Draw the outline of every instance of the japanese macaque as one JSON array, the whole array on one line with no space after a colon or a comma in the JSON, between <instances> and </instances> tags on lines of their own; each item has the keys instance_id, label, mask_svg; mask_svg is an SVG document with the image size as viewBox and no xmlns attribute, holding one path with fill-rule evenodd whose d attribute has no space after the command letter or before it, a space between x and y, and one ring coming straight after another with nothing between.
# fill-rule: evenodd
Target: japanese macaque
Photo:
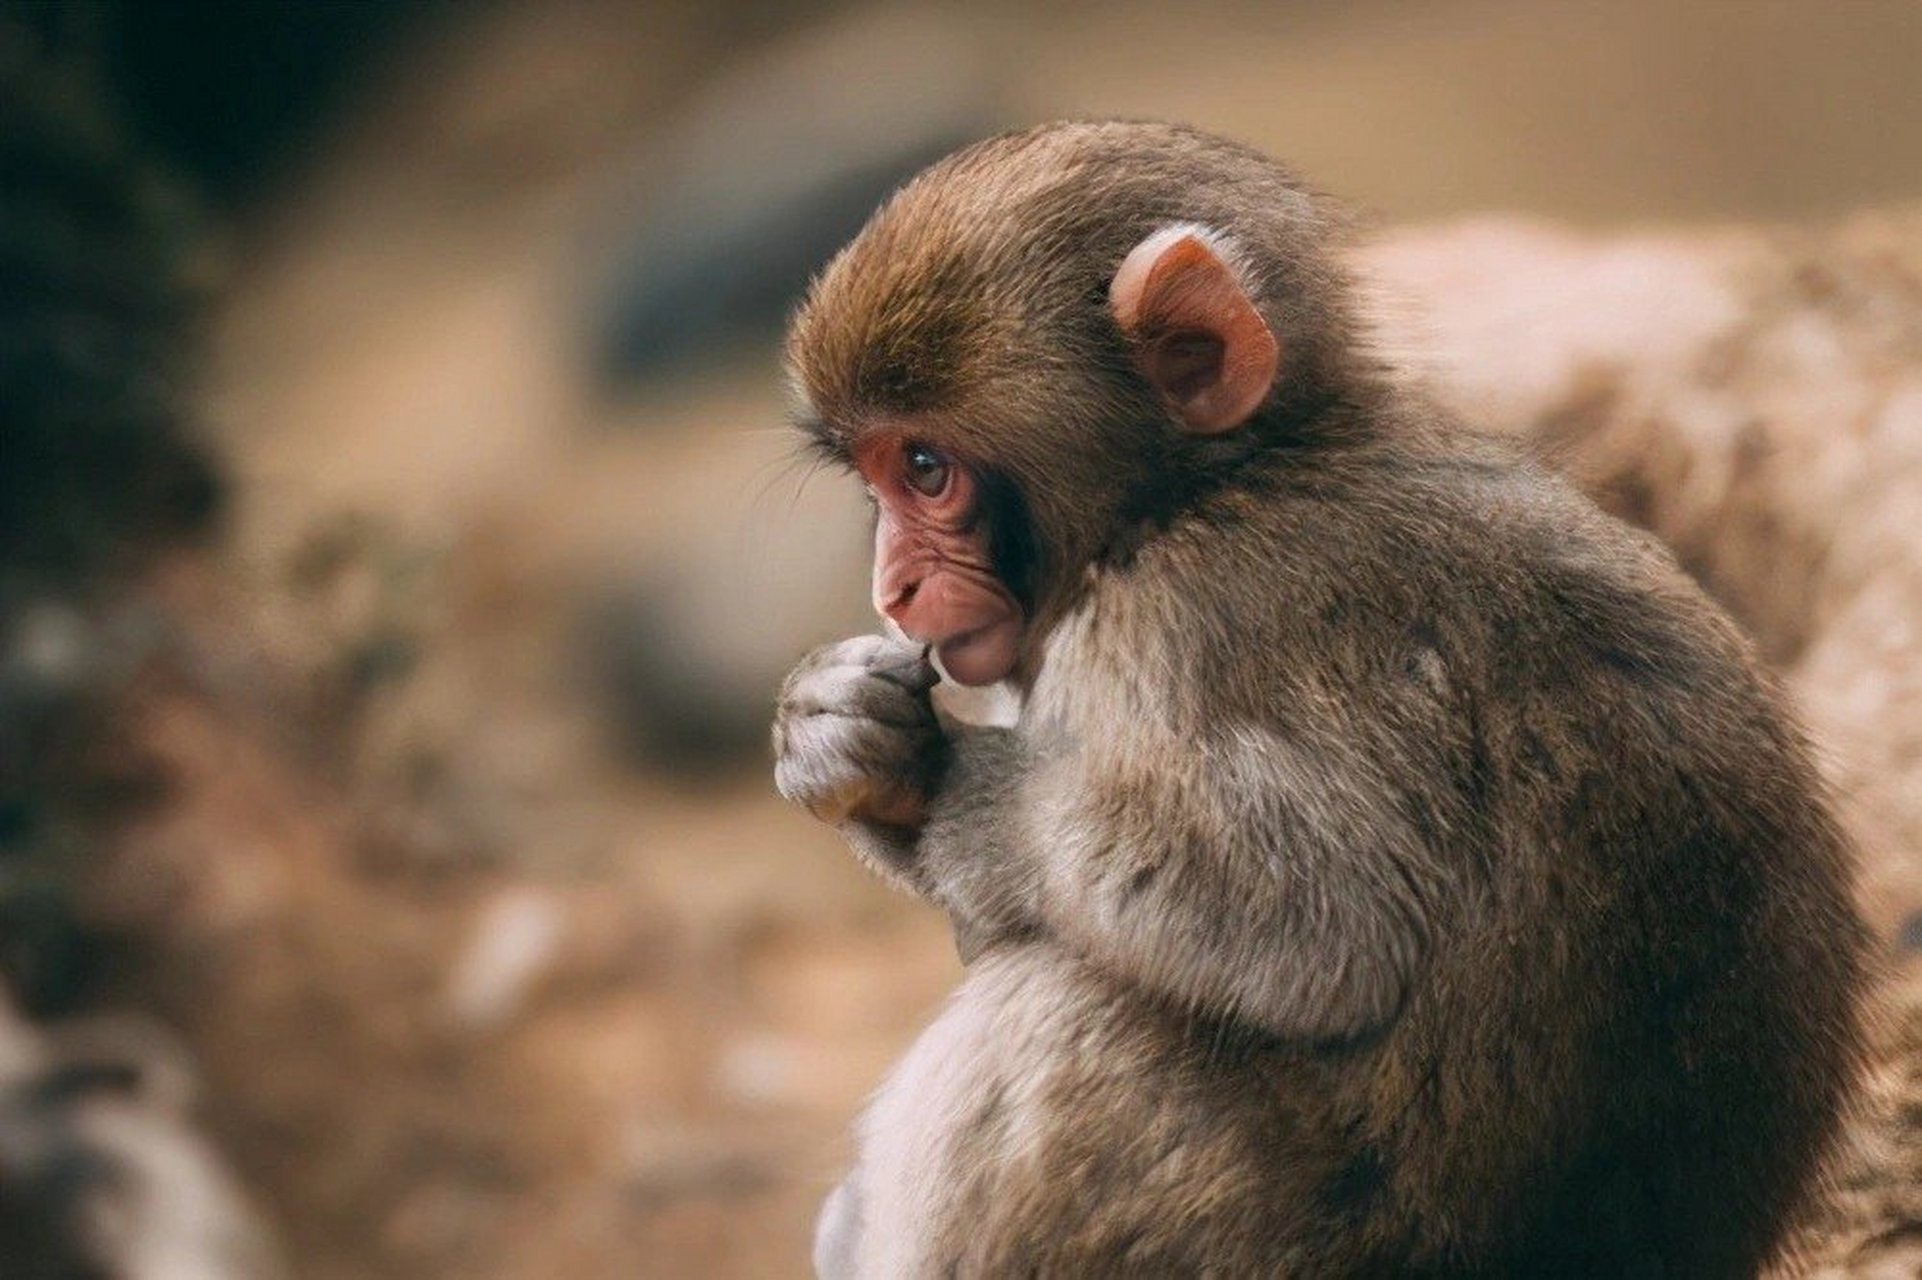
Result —
<instances>
[{"instance_id":1,"label":"japanese macaque","mask_svg":"<svg viewBox=\"0 0 1922 1280\"><path fill-rule=\"evenodd\" d=\"M1370 349L1335 253L1341 221L1285 170L1253 151L1179 126L1077 122L990 140L942 161L898 193L814 283L789 342L807 433L862 478L876 508L875 603L892 628L811 654L785 685L775 730L780 790L839 828L875 870L946 909L969 965L950 1003L886 1081L860 1124L858 1164L822 1211L815 1263L830 1275L1751 1275L1774 1257L1829 1139L1855 1060L1866 938L1850 904L1850 856L1797 728L1745 639L1653 540L1605 516L1552 476L1442 416ZM944 726L929 703L939 673L964 686L1009 682L1021 704L1013 727Z\"/></svg>"}]
</instances>

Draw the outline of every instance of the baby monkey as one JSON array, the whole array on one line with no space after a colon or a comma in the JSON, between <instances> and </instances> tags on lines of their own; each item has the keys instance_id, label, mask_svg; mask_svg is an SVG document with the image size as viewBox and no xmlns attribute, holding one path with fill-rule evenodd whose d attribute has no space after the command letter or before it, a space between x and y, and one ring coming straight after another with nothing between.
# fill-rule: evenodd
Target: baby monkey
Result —
<instances>
[{"instance_id":1,"label":"baby monkey","mask_svg":"<svg viewBox=\"0 0 1922 1280\"><path fill-rule=\"evenodd\" d=\"M811 654L784 687L775 731L781 792L837 826L873 869L949 912L969 966L949 1004L885 1082L860 1124L858 1164L824 1209L815 1252L823 1273L867 1277L1162 1274L1750 1277L1773 1258L1829 1139L1854 1065L1866 938L1850 904L1850 856L1798 730L1747 641L1652 539L1607 517L1552 476L1444 417L1369 350L1336 253L1340 224L1322 200L1261 154L1201 132L1151 123L1068 123L992 139L941 161L894 196L816 281L792 331L788 354L811 439L863 479L876 511L874 602L903 639L863 636ZM937 669L964 686L1009 681L1022 697L1014 726L943 730L928 702Z\"/></svg>"}]
</instances>

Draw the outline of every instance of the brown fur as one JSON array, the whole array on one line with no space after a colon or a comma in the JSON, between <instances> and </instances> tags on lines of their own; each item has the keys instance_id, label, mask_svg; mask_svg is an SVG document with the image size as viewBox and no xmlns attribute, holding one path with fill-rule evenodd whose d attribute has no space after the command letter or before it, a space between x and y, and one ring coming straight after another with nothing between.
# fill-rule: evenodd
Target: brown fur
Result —
<instances>
[{"instance_id":1,"label":"brown fur","mask_svg":"<svg viewBox=\"0 0 1922 1280\"><path fill-rule=\"evenodd\" d=\"M1057 125L963 151L906 188L817 282L790 348L814 432L832 453L909 419L917 436L992 463L1020 494L1038 564L1016 727L930 734L931 712L903 712L900 646L855 641L810 659L791 682L777 728L784 792L806 801L845 796L852 766L891 789L935 771L923 827L883 826L850 809L849 838L878 865L946 907L980 952L947 1010L885 1085L863 1125L862 1160L829 1213L822 1260L864 1275L1149 1273L1748 1275L1774 1252L1825 1142L1854 1059L1863 934L1849 904L1849 855L1796 730L1745 640L1660 549L1497 445L1468 436L1361 353L1326 207L1275 165L1238 146L1172 126ZM1199 440L1172 430L1102 302L1109 277L1136 242L1178 220L1230 236L1285 356L1274 395L1240 432Z\"/></svg>"}]
</instances>

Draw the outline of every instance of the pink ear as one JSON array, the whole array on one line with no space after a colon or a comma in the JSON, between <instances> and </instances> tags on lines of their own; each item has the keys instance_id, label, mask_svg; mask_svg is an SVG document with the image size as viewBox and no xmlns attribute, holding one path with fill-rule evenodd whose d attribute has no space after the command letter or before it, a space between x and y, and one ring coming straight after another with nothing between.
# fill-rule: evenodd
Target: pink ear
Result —
<instances>
[{"instance_id":1,"label":"pink ear","mask_svg":"<svg viewBox=\"0 0 1922 1280\"><path fill-rule=\"evenodd\" d=\"M1110 303L1116 319L1135 344L1137 363L1187 431L1201 435L1235 430L1251 416L1270 391L1279 366L1279 344L1233 272L1196 228L1176 226L1154 233L1137 245L1122 262L1110 285Z\"/></svg>"}]
</instances>

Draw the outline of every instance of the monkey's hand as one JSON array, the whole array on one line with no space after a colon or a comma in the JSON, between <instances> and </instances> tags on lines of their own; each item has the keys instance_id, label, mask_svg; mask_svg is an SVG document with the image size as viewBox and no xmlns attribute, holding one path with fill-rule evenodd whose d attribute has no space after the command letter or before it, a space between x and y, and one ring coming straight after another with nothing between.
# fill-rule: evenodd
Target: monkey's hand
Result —
<instances>
[{"instance_id":1,"label":"monkey's hand","mask_svg":"<svg viewBox=\"0 0 1922 1280\"><path fill-rule=\"evenodd\" d=\"M808 655L788 677L781 691L774 728L777 788L782 795L839 829L858 853L886 877L925 892L913 855L929 802L946 762L948 745L927 696L939 677L920 646L878 635L865 635L826 646Z\"/></svg>"}]
</instances>

